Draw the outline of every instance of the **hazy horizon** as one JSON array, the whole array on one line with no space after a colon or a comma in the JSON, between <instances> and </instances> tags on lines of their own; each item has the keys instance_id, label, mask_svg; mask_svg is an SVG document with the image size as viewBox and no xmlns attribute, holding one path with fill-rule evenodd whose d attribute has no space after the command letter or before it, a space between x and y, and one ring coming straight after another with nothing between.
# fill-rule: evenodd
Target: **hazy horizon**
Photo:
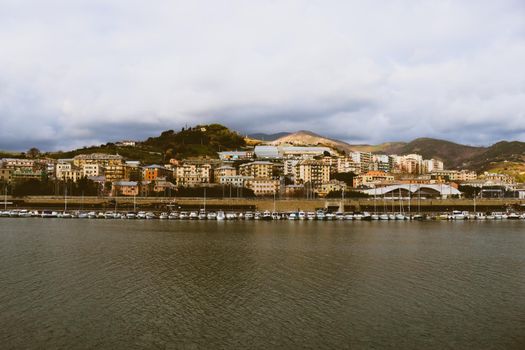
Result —
<instances>
[{"instance_id":1,"label":"hazy horizon","mask_svg":"<svg viewBox=\"0 0 525 350\"><path fill-rule=\"evenodd\" d=\"M376 0L364 3L357 1L191 1L158 1L90 0L71 1L0 0L0 149L22 151L34 146L44 150L70 149L125 139L144 139L168 129L178 130L183 126L218 122L244 134L307 130L353 144L372 144L425 137L444 139L463 144L488 145L501 140L525 140L525 3L517 0L436 2Z\"/></svg>"}]
</instances>

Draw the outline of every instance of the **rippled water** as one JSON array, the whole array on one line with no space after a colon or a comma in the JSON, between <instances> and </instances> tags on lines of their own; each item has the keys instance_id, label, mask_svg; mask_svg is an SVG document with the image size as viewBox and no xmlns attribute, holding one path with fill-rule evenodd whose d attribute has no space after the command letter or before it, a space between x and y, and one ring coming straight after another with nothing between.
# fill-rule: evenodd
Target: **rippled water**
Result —
<instances>
[{"instance_id":1,"label":"rippled water","mask_svg":"<svg viewBox=\"0 0 525 350\"><path fill-rule=\"evenodd\" d=\"M525 222L186 222L30 219L0 219L0 343L3 348L104 348L119 349L142 348L249 348L270 349L308 348L513 349L525 348Z\"/></svg>"}]
</instances>

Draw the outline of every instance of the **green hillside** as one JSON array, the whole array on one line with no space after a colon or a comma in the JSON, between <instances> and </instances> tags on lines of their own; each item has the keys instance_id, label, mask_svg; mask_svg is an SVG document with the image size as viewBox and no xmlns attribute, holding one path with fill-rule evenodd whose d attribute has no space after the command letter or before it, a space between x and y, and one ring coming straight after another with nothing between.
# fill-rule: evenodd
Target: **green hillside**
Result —
<instances>
[{"instance_id":1,"label":"green hillside","mask_svg":"<svg viewBox=\"0 0 525 350\"><path fill-rule=\"evenodd\" d=\"M200 125L189 128L184 128L178 132L171 130L165 131L156 137L151 137L144 141L139 143L134 147L119 147L112 143L108 143L104 145L88 147L66 152L52 152L44 155L54 158L72 158L77 155L82 154L97 153L118 154L129 160L138 160L145 164L161 163L166 162L171 158L181 159L185 158L206 156L216 158L218 151L222 151L239 149L246 146L244 138L237 133L219 124L212 124L210 125Z\"/></svg>"}]
</instances>

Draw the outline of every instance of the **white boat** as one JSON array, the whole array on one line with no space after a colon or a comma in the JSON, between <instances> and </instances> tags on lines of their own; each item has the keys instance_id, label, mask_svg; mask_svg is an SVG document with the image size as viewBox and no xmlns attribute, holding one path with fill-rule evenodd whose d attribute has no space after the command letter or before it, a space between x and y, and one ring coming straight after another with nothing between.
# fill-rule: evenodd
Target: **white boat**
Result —
<instances>
[{"instance_id":1,"label":"white boat","mask_svg":"<svg viewBox=\"0 0 525 350\"><path fill-rule=\"evenodd\" d=\"M184 212L180 212L179 217L179 219L184 220L184 219L188 219L189 217L189 216L188 212L182 211Z\"/></svg>"},{"instance_id":2,"label":"white boat","mask_svg":"<svg viewBox=\"0 0 525 350\"><path fill-rule=\"evenodd\" d=\"M88 214L89 213L83 212L78 212L77 217L77 218L82 219L87 219L89 217Z\"/></svg>"},{"instance_id":3,"label":"white boat","mask_svg":"<svg viewBox=\"0 0 525 350\"><path fill-rule=\"evenodd\" d=\"M316 213L316 218L317 220L321 220L321 221L326 219L326 216L324 212L325 211L319 210Z\"/></svg>"},{"instance_id":4,"label":"white boat","mask_svg":"<svg viewBox=\"0 0 525 350\"><path fill-rule=\"evenodd\" d=\"M301 220L305 220L306 218L306 213L303 211L299 211L298 214L298 219Z\"/></svg>"},{"instance_id":5,"label":"white boat","mask_svg":"<svg viewBox=\"0 0 525 350\"><path fill-rule=\"evenodd\" d=\"M164 220L168 219L169 218L169 214L167 212L163 212L159 215L159 219Z\"/></svg>"},{"instance_id":6,"label":"white boat","mask_svg":"<svg viewBox=\"0 0 525 350\"><path fill-rule=\"evenodd\" d=\"M179 213L177 212L170 212L169 216L168 217L169 220L174 220L179 219Z\"/></svg>"},{"instance_id":7,"label":"white boat","mask_svg":"<svg viewBox=\"0 0 525 350\"><path fill-rule=\"evenodd\" d=\"M507 214L507 219L510 220L518 220L520 219L520 215L514 212L511 212Z\"/></svg>"},{"instance_id":8,"label":"white boat","mask_svg":"<svg viewBox=\"0 0 525 350\"><path fill-rule=\"evenodd\" d=\"M340 212L336 212L335 215L335 219L338 220L344 220L345 218L344 213Z\"/></svg>"},{"instance_id":9,"label":"white boat","mask_svg":"<svg viewBox=\"0 0 525 350\"><path fill-rule=\"evenodd\" d=\"M334 220L335 218L335 214L333 213L327 213L325 214L326 220Z\"/></svg>"},{"instance_id":10,"label":"white boat","mask_svg":"<svg viewBox=\"0 0 525 350\"><path fill-rule=\"evenodd\" d=\"M389 220L389 215L387 214L380 214L379 216L379 220Z\"/></svg>"},{"instance_id":11,"label":"white boat","mask_svg":"<svg viewBox=\"0 0 525 350\"><path fill-rule=\"evenodd\" d=\"M93 219L97 217L97 216L96 212L92 211L90 212L88 212L87 215L89 219Z\"/></svg>"},{"instance_id":12,"label":"white boat","mask_svg":"<svg viewBox=\"0 0 525 350\"><path fill-rule=\"evenodd\" d=\"M229 220L233 220L237 219L237 215L236 214L232 212L228 212L227 214L226 212L226 219Z\"/></svg>"},{"instance_id":13,"label":"white boat","mask_svg":"<svg viewBox=\"0 0 525 350\"><path fill-rule=\"evenodd\" d=\"M200 220L205 220L207 219L207 215L205 211L204 210L200 210L202 211L199 211L198 218Z\"/></svg>"},{"instance_id":14,"label":"white boat","mask_svg":"<svg viewBox=\"0 0 525 350\"><path fill-rule=\"evenodd\" d=\"M404 214L400 213L399 213L395 215L395 220L405 220L406 218Z\"/></svg>"},{"instance_id":15,"label":"white boat","mask_svg":"<svg viewBox=\"0 0 525 350\"><path fill-rule=\"evenodd\" d=\"M494 216L495 220L500 220L504 219L504 214L501 212L493 212L492 215Z\"/></svg>"},{"instance_id":16,"label":"white boat","mask_svg":"<svg viewBox=\"0 0 525 350\"><path fill-rule=\"evenodd\" d=\"M58 217L58 213L55 211L43 210L41 216L43 218L54 218Z\"/></svg>"},{"instance_id":17,"label":"white boat","mask_svg":"<svg viewBox=\"0 0 525 350\"><path fill-rule=\"evenodd\" d=\"M379 215L377 214L372 214L371 217L372 220L379 220Z\"/></svg>"},{"instance_id":18,"label":"white boat","mask_svg":"<svg viewBox=\"0 0 525 350\"><path fill-rule=\"evenodd\" d=\"M24 209L19 211L18 216L21 217L25 218L30 217L32 216L30 212L27 210Z\"/></svg>"},{"instance_id":19,"label":"white boat","mask_svg":"<svg viewBox=\"0 0 525 350\"><path fill-rule=\"evenodd\" d=\"M136 214L133 212L130 212L126 213L126 218L129 219L134 219L136 218Z\"/></svg>"},{"instance_id":20,"label":"white boat","mask_svg":"<svg viewBox=\"0 0 525 350\"><path fill-rule=\"evenodd\" d=\"M306 216L308 220L312 220L316 219L316 213L314 212L308 212L307 211Z\"/></svg>"},{"instance_id":21,"label":"white boat","mask_svg":"<svg viewBox=\"0 0 525 350\"><path fill-rule=\"evenodd\" d=\"M464 213L465 212L459 211L454 210L451 215L451 219L454 220L465 220L466 218L466 217Z\"/></svg>"},{"instance_id":22,"label":"white boat","mask_svg":"<svg viewBox=\"0 0 525 350\"><path fill-rule=\"evenodd\" d=\"M354 220L354 216L353 213L346 213L344 216L345 220Z\"/></svg>"},{"instance_id":23,"label":"white boat","mask_svg":"<svg viewBox=\"0 0 525 350\"><path fill-rule=\"evenodd\" d=\"M476 213L475 215L475 219L478 220L485 220L486 218L485 214L483 213Z\"/></svg>"},{"instance_id":24,"label":"white boat","mask_svg":"<svg viewBox=\"0 0 525 350\"><path fill-rule=\"evenodd\" d=\"M217 212L217 216L216 217L217 221L222 221L226 219L226 217L224 211L223 212L222 210Z\"/></svg>"},{"instance_id":25,"label":"white boat","mask_svg":"<svg viewBox=\"0 0 525 350\"><path fill-rule=\"evenodd\" d=\"M280 220L281 217L280 217L279 213L275 212L272 212L271 216L272 220Z\"/></svg>"},{"instance_id":26,"label":"white boat","mask_svg":"<svg viewBox=\"0 0 525 350\"><path fill-rule=\"evenodd\" d=\"M246 220L250 220L254 219L254 215L253 212L249 211L245 213L244 218Z\"/></svg>"},{"instance_id":27,"label":"white boat","mask_svg":"<svg viewBox=\"0 0 525 350\"><path fill-rule=\"evenodd\" d=\"M294 212L292 212L288 214L288 220L297 220L297 214Z\"/></svg>"},{"instance_id":28,"label":"white boat","mask_svg":"<svg viewBox=\"0 0 525 350\"><path fill-rule=\"evenodd\" d=\"M213 212L208 212L207 215L207 219L210 220L217 220L217 213Z\"/></svg>"},{"instance_id":29,"label":"white boat","mask_svg":"<svg viewBox=\"0 0 525 350\"><path fill-rule=\"evenodd\" d=\"M146 219L146 212L143 211L139 211L136 216L137 219Z\"/></svg>"},{"instance_id":30,"label":"white boat","mask_svg":"<svg viewBox=\"0 0 525 350\"><path fill-rule=\"evenodd\" d=\"M362 215L362 220L368 221L372 220L372 215L368 212L363 212Z\"/></svg>"},{"instance_id":31,"label":"white boat","mask_svg":"<svg viewBox=\"0 0 525 350\"><path fill-rule=\"evenodd\" d=\"M198 213L195 211L191 211L189 215L189 219L192 220L198 219Z\"/></svg>"},{"instance_id":32,"label":"white boat","mask_svg":"<svg viewBox=\"0 0 525 350\"><path fill-rule=\"evenodd\" d=\"M396 220L396 216L393 214L388 214L388 219L391 220Z\"/></svg>"},{"instance_id":33,"label":"white boat","mask_svg":"<svg viewBox=\"0 0 525 350\"><path fill-rule=\"evenodd\" d=\"M145 218L149 220L151 219L155 219L158 217L152 212L147 212Z\"/></svg>"}]
</instances>

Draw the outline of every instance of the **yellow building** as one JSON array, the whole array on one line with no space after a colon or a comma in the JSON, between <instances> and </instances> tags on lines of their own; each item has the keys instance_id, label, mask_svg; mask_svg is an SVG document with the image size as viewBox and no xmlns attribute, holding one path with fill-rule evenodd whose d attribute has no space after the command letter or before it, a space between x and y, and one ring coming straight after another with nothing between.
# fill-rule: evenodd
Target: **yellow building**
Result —
<instances>
[{"instance_id":1,"label":"yellow building","mask_svg":"<svg viewBox=\"0 0 525 350\"><path fill-rule=\"evenodd\" d=\"M176 180L177 186L188 187L193 187L200 186L204 184L210 184L213 178L213 167L211 163L206 161L196 161L188 160L180 163L176 168L175 172L176 176Z\"/></svg>"},{"instance_id":2,"label":"yellow building","mask_svg":"<svg viewBox=\"0 0 525 350\"><path fill-rule=\"evenodd\" d=\"M264 178L269 179L272 177L274 164L268 161L253 161L255 162L246 163L239 166L240 175L245 176L252 176L255 178Z\"/></svg>"},{"instance_id":3,"label":"yellow building","mask_svg":"<svg viewBox=\"0 0 525 350\"><path fill-rule=\"evenodd\" d=\"M280 180L274 180L266 178L253 178L255 179L250 179L246 181L246 187L252 190L256 196L266 196L273 195L279 191L280 185Z\"/></svg>"},{"instance_id":4,"label":"yellow building","mask_svg":"<svg viewBox=\"0 0 525 350\"><path fill-rule=\"evenodd\" d=\"M394 176L385 173L381 171L370 171L365 174L360 175L354 178L353 183L353 187L357 188L363 186L367 187L374 186L381 183L394 181Z\"/></svg>"},{"instance_id":5,"label":"yellow building","mask_svg":"<svg viewBox=\"0 0 525 350\"><path fill-rule=\"evenodd\" d=\"M347 186L345 182L336 180L331 180L330 182L324 183L319 187L317 191L316 191L319 196L322 197L326 196L328 193L332 192L343 191L347 191Z\"/></svg>"},{"instance_id":6,"label":"yellow building","mask_svg":"<svg viewBox=\"0 0 525 350\"><path fill-rule=\"evenodd\" d=\"M321 185L330 181L330 165L327 164L321 161L313 160L304 160L296 165L296 172L295 177L296 183L309 183L316 187Z\"/></svg>"},{"instance_id":7,"label":"yellow building","mask_svg":"<svg viewBox=\"0 0 525 350\"><path fill-rule=\"evenodd\" d=\"M92 154L84 154L78 155L73 158L73 164L78 167L82 168L87 165L99 165L104 172L106 177L106 181L114 181L123 179L125 176L124 158L119 155L115 155L99 153L94 153Z\"/></svg>"},{"instance_id":8,"label":"yellow building","mask_svg":"<svg viewBox=\"0 0 525 350\"><path fill-rule=\"evenodd\" d=\"M230 177L235 176L237 175L237 171L234 167L230 166L222 166L220 167L215 169L214 174L214 182L217 183L221 183L221 178L224 177Z\"/></svg>"}]
</instances>

